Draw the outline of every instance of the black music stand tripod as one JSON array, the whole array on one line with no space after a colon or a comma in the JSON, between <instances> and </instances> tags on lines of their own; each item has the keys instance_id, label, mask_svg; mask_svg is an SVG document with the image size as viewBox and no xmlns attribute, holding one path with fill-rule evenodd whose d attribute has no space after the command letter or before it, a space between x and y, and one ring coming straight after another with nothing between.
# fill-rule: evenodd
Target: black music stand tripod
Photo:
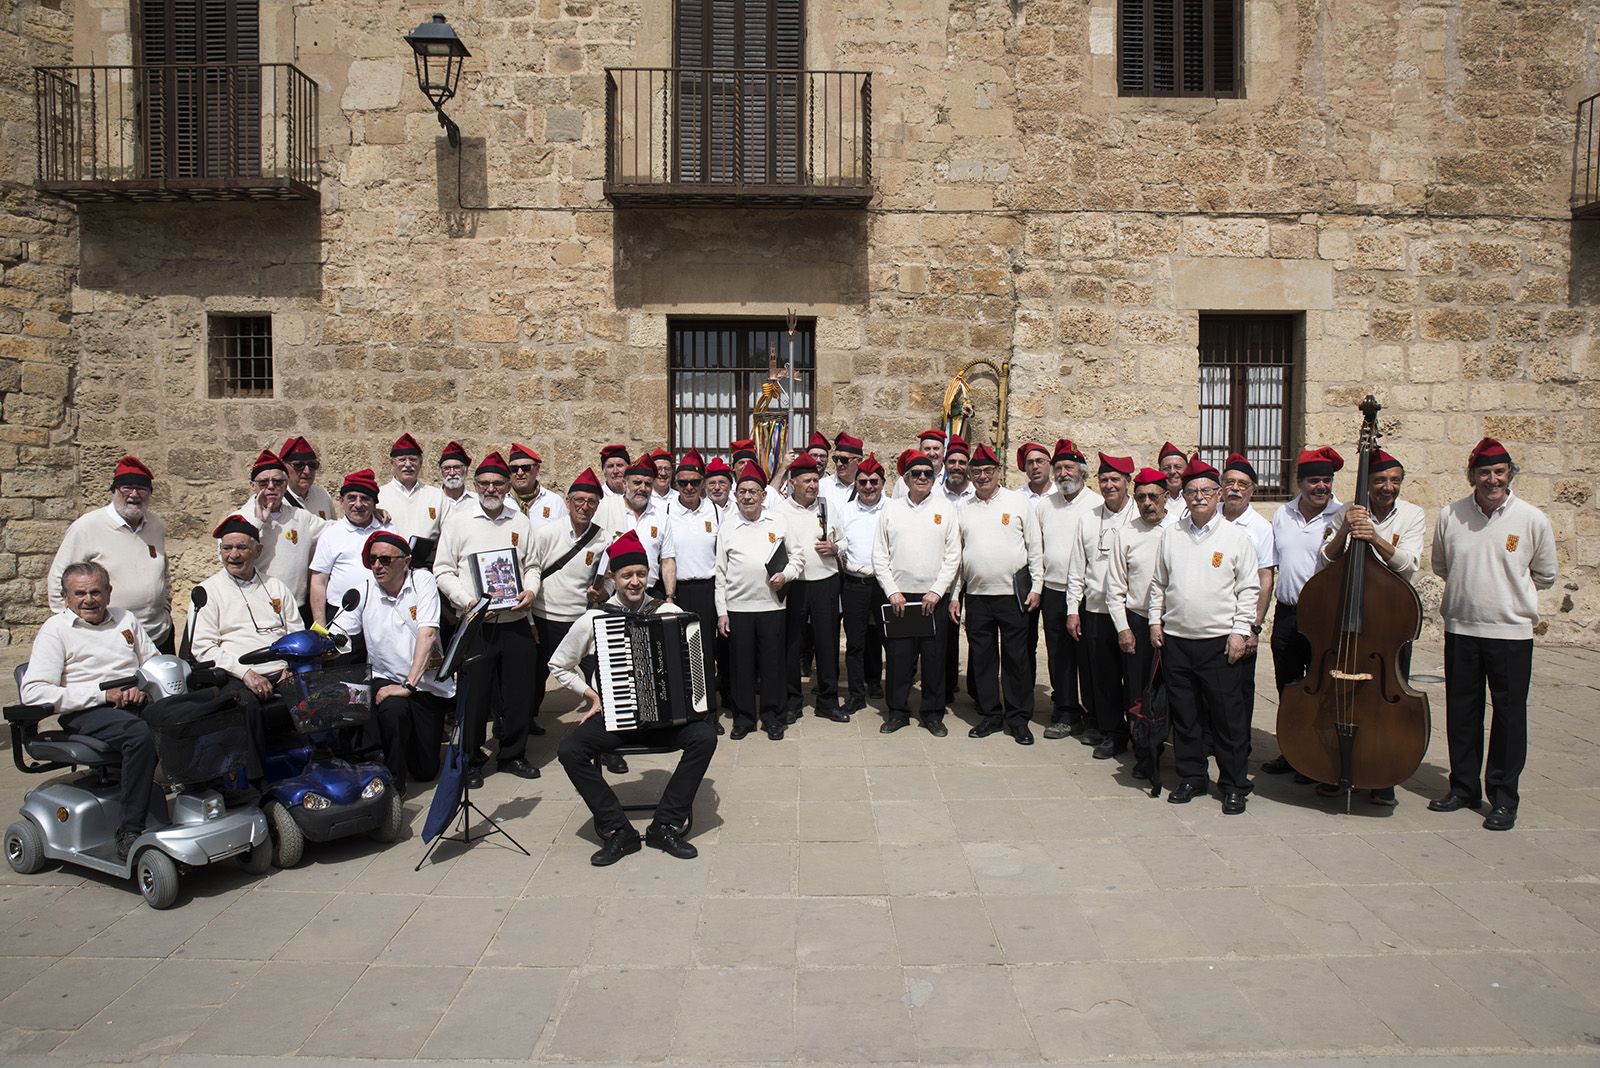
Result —
<instances>
[{"instance_id":1,"label":"black music stand tripod","mask_svg":"<svg viewBox=\"0 0 1600 1068\"><path fill-rule=\"evenodd\" d=\"M481 649L482 625L489 601L484 597L463 619L439 670L438 677L455 677L458 685L456 723L446 760L424 825L423 836L427 838L431 829L436 835L414 869L418 872L439 845L446 840L470 844L496 834L503 835L518 851L531 858L531 854L490 815L472 801L470 779L466 765L465 743L472 735L476 690L483 669L490 666L491 657ZM484 823L482 830L474 835L471 823L474 814Z\"/></svg>"}]
</instances>

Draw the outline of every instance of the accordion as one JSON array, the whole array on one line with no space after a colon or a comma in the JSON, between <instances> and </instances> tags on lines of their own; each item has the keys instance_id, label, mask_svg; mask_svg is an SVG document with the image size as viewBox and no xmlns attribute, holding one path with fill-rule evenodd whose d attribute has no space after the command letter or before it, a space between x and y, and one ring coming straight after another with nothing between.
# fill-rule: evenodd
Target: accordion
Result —
<instances>
[{"instance_id":1,"label":"accordion","mask_svg":"<svg viewBox=\"0 0 1600 1068\"><path fill-rule=\"evenodd\" d=\"M709 713L708 684L700 619L695 614L628 614L604 612L594 619L597 690L601 696L606 729L614 731L680 725Z\"/></svg>"}]
</instances>

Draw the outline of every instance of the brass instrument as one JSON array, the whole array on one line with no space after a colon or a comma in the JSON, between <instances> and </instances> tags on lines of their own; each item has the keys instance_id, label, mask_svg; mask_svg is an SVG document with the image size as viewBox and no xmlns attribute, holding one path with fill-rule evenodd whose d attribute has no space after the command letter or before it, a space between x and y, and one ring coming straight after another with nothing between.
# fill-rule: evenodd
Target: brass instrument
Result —
<instances>
[{"instance_id":1,"label":"brass instrument","mask_svg":"<svg viewBox=\"0 0 1600 1068\"><path fill-rule=\"evenodd\" d=\"M972 446L984 438L969 432L976 423L977 411L970 398L971 388L969 377L973 372L986 370L994 376L997 386L998 400L995 416L989 423L987 437L992 439L997 454L1004 459L1007 446L1007 418L1009 361L1003 361L998 365L988 359L976 359L965 364L949 382L941 409L942 428L947 435L959 435ZM1008 465L1002 464L1002 473L1008 471Z\"/></svg>"}]
</instances>

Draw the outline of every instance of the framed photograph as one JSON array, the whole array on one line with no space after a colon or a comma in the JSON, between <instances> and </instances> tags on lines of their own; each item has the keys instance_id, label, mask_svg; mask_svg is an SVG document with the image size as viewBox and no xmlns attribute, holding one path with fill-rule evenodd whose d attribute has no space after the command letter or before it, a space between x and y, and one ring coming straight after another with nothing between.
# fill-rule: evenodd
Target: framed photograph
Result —
<instances>
[{"instance_id":1,"label":"framed photograph","mask_svg":"<svg viewBox=\"0 0 1600 1068\"><path fill-rule=\"evenodd\" d=\"M514 547L508 547L471 554L474 570L477 577L480 595L489 599L488 610L493 611L508 608L514 605L523 589L519 562Z\"/></svg>"}]
</instances>

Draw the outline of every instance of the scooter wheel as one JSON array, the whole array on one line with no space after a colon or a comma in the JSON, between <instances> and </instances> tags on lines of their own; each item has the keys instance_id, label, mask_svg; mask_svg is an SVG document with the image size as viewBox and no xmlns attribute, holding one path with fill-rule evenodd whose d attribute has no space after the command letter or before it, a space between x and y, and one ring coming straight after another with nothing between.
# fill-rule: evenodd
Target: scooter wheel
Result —
<instances>
[{"instance_id":1,"label":"scooter wheel","mask_svg":"<svg viewBox=\"0 0 1600 1068\"><path fill-rule=\"evenodd\" d=\"M405 813L402 798L399 791L391 789L387 794L385 811L379 826L370 831L370 836L373 840L383 843L391 843L399 840L405 825Z\"/></svg>"},{"instance_id":2,"label":"scooter wheel","mask_svg":"<svg viewBox=\"0 0 1600 1068\"><path fill-rule=\"evenodd\" d=\"M44 847L41 831L29 820L25 818L10 825L5 832L4 847L6 858L12 870L19 874L27 875L37 873L44 865Z\"/></svg>"},{"instance_id":3,"label":"scooter wheel","mask_svg":"<svg viewBox=\"0 0 1600 1068\"><path fill-rule=\"evenodd\" d=\"M179 887L179 874L175 864L169 856L157 848L149 847L140 852L135 865L135 877L140 891L147 904L153 909L162 910L168 908L176 901Z\"/></svg>"},{"instance_id":4,"label":"scooter wheel","mask_svg":"<svg viewBox=\"0 0 1600 1068\"><path fill-rule=\"evenodd\" d=\"M262 807L268 820L271 840L273 845L273 864L282 869L291 868L301 861L304 851L304 834L290 811L278 801L270 800Z\"/></svg>"},{"instance_id":5,"label":"scooter wheel","mask_svg":"<svg viewBox=\"0 0 1600 1068\"><path fill-rule=\"evenodd\" d=\"M272 867L273 849L271 841L270 837L261 843L252 847L249 852L240 857L241 865L247 874L259 876L264 874Z\"/></svg>"}]
</instances>

